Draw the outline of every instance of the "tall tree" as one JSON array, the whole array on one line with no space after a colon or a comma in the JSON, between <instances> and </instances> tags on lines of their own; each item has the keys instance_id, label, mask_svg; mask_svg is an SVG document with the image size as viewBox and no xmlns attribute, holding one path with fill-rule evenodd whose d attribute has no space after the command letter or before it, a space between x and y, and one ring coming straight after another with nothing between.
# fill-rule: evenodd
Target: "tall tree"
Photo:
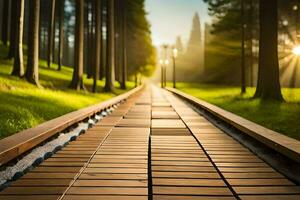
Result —
<instances>
[{"instance_id":1,"label":"tall tree","mask_svg":"<svg viewBox=\"0 0 300 200\"><path fill-rule=\"evenodd\" d=\"M84 32L84 0L76 0L76 11L75 34L75 47L74 52L75 50L74 63L74 67L72 79L70 86L72 88L78 90L85 89L83 82L83 52Z\"/></svg>"},{"instance_id":2,"label":"tall tree","mask_svg":"<svg viewBox=\"0 0 300 200\"><path fill-rule=\"evenodd\" d=\"M2 21L2 41L4 45L7 45L8 37L8 16L9 4L9 0L4 0L3 3Z\"/></svg>"},{"instance_id":3,"label":"tall tree","mask_svg":"<svg viewBox=\"0 0 300 200\"><path fill-rule=\"evenodd\" d=\"M91 17L88 21L89 25L88 26L88 37L89 47L87 53L87 77L89 78L93 78L93 73L95 65L95 36L96 38L95 31L95 6L96 0L90 0L90 9L88 9L88 15L89 17L89 12Z\"/></svg>"},{"instance_id":4,"label":"tall tree","mask_svg":"<svg viewBox=\"0 0 300 200\"><path fill-rule=\"evenodd\" d=\"M115 38L114 36L115 42L114 41L115 47L115 51L114 55L115 59L115 80L119 82L120 84L120 57L121 59L120 52L120 16L120 3L122 3L118 0L115 0L114 5L114 18Z\"/></svg>"},{"instance_id":5,"label":"tall tree","mask_svg":"<svg viewBox=\"0 0 300 200\"><path fill-rule=\"evenodd\" d=\"M267 0L260 0L260 31L259 54L259 67L257 88L256 90L255 97L259 97L265 99L283 100L281 92L281 88L279 80L279 74L278 47L278 0L271 1Z\"/></svg>"},{"instance_id":6,"label":"tall tree","mask_svg":"<svg viewBox=\"0 0 300 200\"><path fill-rule=\"evenodd\" d=\"M17 35L16 28L16 20L17 11L16 9L18 0L11 0L10 17L10 39L9 37L10 43L9 50L7 58L9 59L14 57L16 44L16 33Z\"/></svg>"},{"instance_id":7,"label":"tall tree","mask_svg":"<svg viewBox=\"0 0 300 200\"><path fill-rule=\"evenodd\" d=\"M17 0L15 10L16 8L16 15L17 13L16 20L16 25L15 23L16 28L15 33L16 33L15 38L15 45L14 62L12 74L13 75L17 76L22 77L24 73L23 53L23 47L22 49L23 41L23 35L24 15L24 4L25 0Z\"/></svg>"},{"instance_id":8,"label":"tall tree","mask_svg":"<svg viewBox=\"0 0 300 200\"><path fill-rule=\"evenodd\" d=\"M115 40L114 38L115 34L114 27L114 0L110 0L108 1L107 10L107 48L106 46L107 52L107 61L106 68L105 85L104 90L108 92L113 91L114 89L114 74L115 60L114 56L115 50L114 44Z\"/></svg>"},{"instance_id":9,"label":"tall tree","mask_svg":"<svg viewBox=\"0 0 300 200\"><path fill-rule=\"evenodd\" d=\"M190 34L189 43L188 41L187 53L188 55L192 55L196 54L196 57L199 58L200 51L201 47L201 29L200 18L197 12L194 16L193 21L192 29Z\"/></svg>"},{"instance_id":10,"label":"tall tree","mask_svg":"<svg viewBox=\"0 0 300 200\"><path fill-rule=\"evenodd\" d=\"M120 9L120 13L121 11L119 18L120 16L121 26L120 30L121 44L121 65L121 74L122 72L121 81L121 89L126 89L127 71L127 60L126 41L126 14L127 0L120 0L121 4L120 3L122 9Z\"/></svg>"},{"instance_id":11,"label":"tall tree","mask_svg":"<svg viewBox=\"0 0 300 200\"><path fill-rule=\"evenodd\" d=\"M50 68L52 64L53 60L53 57L54 41L53 37L54 39L55 21L55 6L56 0L51 0L50 3L50 10L48 31L48 47L47 58L47 62L48 68Z\"/></svg>"},{"instance_id":12,"label":"tall tree","mask_svg":"<svg viewBox=\"0 0 300 200\"><path fill-rule=\"evenodd\" d=\"M30 82L34 84L39 85L39 69L38 71L39 63L39 29L40 9L40 0L30 0L29 3L29 27L28 48L28 56L27 67L25 75L26 79Z\"/></svg>"},{"instance_id":13,"label":"tall tree","mask_svg":"<svg viewBox=\"0 0 300 200\"><path fill-rule=\"evenodd\" d=\"M245 1L243 0L241 0L241 22L242 20L241 27L241 92L242 94L246 93L246 72L245 55L245 30L246 26L245 19Z\"/></svg>"},{"instance_id":14,"label":"tall tree","mask_svg":"<svg viewBox=\"0 0 300 200\"><path fill-rule=\"evenodd\" d=\"M97 82L99 78L100 61L101 41L100 28L101 30L101 1L97 0L95 2L95 57L94 55L95 63L93 75L93 92L96 93L97 91Z\"/></svg>"},{"instance_id":15,"label":"tall tree","mask_svg":"<svg viewBox=\"0 0 300 200\"><path fill-rule=\"evenodd\" d=\"M60 72L62 65L63 55L64 39L64 0L60 0L59 3L59 34L59 39L58 56L58 69Z\"/></svg>"},{"instance_id":16,"label":"tall tree","mask_svg":"<svg viewBox=\"0 0 300 200\"><path fill-rule=\"evenodd\" d=\"M135 1L127 0L126 3L126 42L127 68L127 72L129 76L133 76L137 73L142 73L147 76L151 75L155 69L154 67L156 58L155 57L155 50L152 44L151 36L150 25L147 19L147 13L145 9L145 0L139 0Z\"/></svg>"},{"instance_id":17,"label":"tall tree","mask_svg":"<svg viewBox=\"0 0 300 200\"><path fill-rule=\"evenodd\" d=\"M107 13L103 11L105 11L107 7L107 1L105 0L101 0L102 9L101 10L101 27L100 31L101 39L101 48L100 55L101 53L100 66L99 79L102 81L105 76L105 72L106 60L106 43L107 45L106 38L104 36L103 27L107 25L106 24Z\"/></svg>"}]
</instances>

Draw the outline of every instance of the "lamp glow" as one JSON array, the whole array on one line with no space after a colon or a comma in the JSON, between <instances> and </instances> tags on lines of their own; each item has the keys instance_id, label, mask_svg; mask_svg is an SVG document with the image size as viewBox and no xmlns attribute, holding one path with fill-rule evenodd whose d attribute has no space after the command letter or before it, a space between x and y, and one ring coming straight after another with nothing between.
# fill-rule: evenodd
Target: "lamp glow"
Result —
<instances>
[{"instance_id":1,"label":"lamp glow","mask_svg":"<svg viewBox=\"0 0 300 200\"><path fill-rule=\"evenodd\" d=\"M173 57L176 58L177 58L178 54L178 51L175 47L173 50Z\"/></svg>"},{"instance_id":2,"label":"lamp glow","mask_svg":"<svg viewBox=\"0 0 300 200\"><path fill-rule=\"evenodd\" d=\"M165 60L165 65L169 65L169 60Z\"/></svg>"},{"instance_id":3,"label":"lamp glow","mask_svg":"<svg viewBox=\"0 0 300 200\"><path fill-rule=\"evenodd\" d=\"M300 46L295 46L292 51L294 55L299 56L300 56Z\"/></svg>"}]
</instances>

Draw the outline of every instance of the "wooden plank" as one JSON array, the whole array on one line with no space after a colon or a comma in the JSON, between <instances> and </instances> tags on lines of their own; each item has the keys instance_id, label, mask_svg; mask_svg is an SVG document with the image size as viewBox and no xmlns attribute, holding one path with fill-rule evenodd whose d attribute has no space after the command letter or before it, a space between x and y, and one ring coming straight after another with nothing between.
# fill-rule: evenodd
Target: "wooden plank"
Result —
<instances>
[{"instance_id":1,"label":"wooden plank","mask_svg":"<svg viewBox=\"0 0 300 200\"><path fill-rule=\"evenodd\" d=\"M163 119L164 120L158 119L153 119L151 123L152 123L151 127L154 128L185 128L186 126L184 124L181 120L177 120Z\"/></svg>"},{"instance_id":2,"label":"wooden plank","mask_svg":"<svg viewBox=\"0 0 300 200\"><path fill-rule=\"evenodd\" d=\"M232 195L230 191L225 187L171 187L155 186L157 187L153 187L153 194L163 194L182 195L194 195L219 196L230 196Z\"/></svg>"},{"instance_id":3,"label":"wooden plank","mask_svg":"<svg viewBox=\"0 0 300 200\"><path fill-rule=\"evenodd\" d=\"M21 200L19 199L26 200L36 200L34 199L39 200L56 200L61 196L57 195L0 195L0 200Z\"/></svg>"},{"instance_id":4,"label":"wooden plank","mask_svg":"<svg viewBox=\"0 0 300 200\"><path fill-rule=\"evenodd\" d=\"M153 171L152 173L152 177L157 178L177 178L194 179L217 179L221 177L216 173L208 172L171 172Z\"/></svg>"},{"instance_id":5,"label":"wooden plank","mask_svg":"<svg viewBox=\"0 0 300 200\"><path fill-rule=\"evenodd\" d=\"M100 174L96 173L88 173L84 172L79 178L79 179L96 180L103 180L101 179L110 180L147 180L147 174L136 174L132 173L128 174L115 174L109 173L103 174L105 173Z\"/></svg>"},{"instance_id":6,"label":"wooden plank","mask_svg":"<svg viewBox=\"0 0 300 200\"><path fill-rule=\"evenodd\" d=\"M238 186L282 186L289 185L293 185L295 184L290 181L286 179L283 178L279 179L227 179L227 181L231 184L229 185Z\"/></svg>"},{"instance_id":7,"label":"wooden plank","mask_svg":"<svg viewBox=\"0 0 300 200\"><path fill-rule=\"evenodd\" d=\"M65 200L146 200L149 198L146 196L131 196L125 195L127 196L115 195L110 195L112 196L104 195L90 195L86 194L84 195L66 195L64 199Z\"/></svg>"},{"instance_id":8,"label":"wooden plank","mask_svg":"<svg viewBox=\"0 0 300 200\"><path fill-rule=\"evenodd\" d=\"M154 195L153 198L153 200L234 200L237 198L231 197L214 196L182 196L176 195L178 196L170 195Z\"/></svg>"},{"instance_id":9,"label":"wooden plank","mask_svg":"<svg viewBox=\"0 0 300 200\"><path fill-rule=\"evenodd\" d=\"M283 178L284 176L276 172L266 173L261 173L251 172L253 173L247 172L249 173L221 173L223 174L225 178L229 179L231 178L244 179L242 178L249 179L253 178L257 179L278 178Z\"/></svg>"},{"instance_id":10,"label":"wooden plank","mask_svg":"<svg viewBox=\"0 0 300 200\"><path fill-rule=\"evenodd\" d=\"M77 180L74 184L73 186L78 187L122 187L126 186L127 187L147 187L147 185L148 181L146 180Z\"/></svg>"},{"instance_id":11,"label":"wooden plank","mask_svg":"<svg viewBox=\"0 0 300 200\"><path fill-rule=\"evenodd\" d=\"M171 178L173 179L167 178L153 178L153 185L156 186L194 186L215 187L219 187L223 186L224 187L226 186L224 182L220 179L181 179L175 178L177 179Z\"/></svg>"},{"instance_id":12,"label":"wooden plank","mask_svg":"<svg viewBox=\"0 0 300 200\"><path fill-rule=\"evenodd\" d=\"M243 200L298 200L300 199L300 195L240 195L239 197Z\"/></svg>"},{"instance_id":13,"label":"wooden plank","mask_svg":"<svg viewBox=\"0 0 300 200\"><path fill-rule=\"evenodd\" d=\"M138 195L143 196L148 195L148 188L142 188L118 187L72 187L68 190L67 194L73 194L82 195L86 194L93 195Z\"/></svg>"},{"instance_id":14,"label":"wooden plank","mask_svg":"<svg viewBox=\"0 0 300 200\"><path fill-rule=\"evenodd\" d=\"M258 195L265 194L276 195L291 194L295 194L300 195L300 186L269 186L259 187L255 186L257 187L234 187L234 191L235 190L237 194L244 195L248 194L253 195Z\"/></svg>"},{"instance_id":15,"label":"wooden plank","mask_svg":"<svg viewBox=\"0 0 300 200\"><path fill-rule=\"evenodd\" d=\"M56 179L52 178L48 179L25 179L23 178L19 180L12 183L12 186L46 186L65 186L69 186L70 183L72 179Z\"/></svg>"},{"instance_id":16,"label":"wooden plank","mask_svg":"<svg viewBox=\"0 0 300 200\"><path fill-rule=\"evenodd\" d=\"M63 193L65 189L65 187L9 187L2 191L1 190L1 195L7 194L18 195L55 195L59 195Z\"/></svg>"}]
</instances>

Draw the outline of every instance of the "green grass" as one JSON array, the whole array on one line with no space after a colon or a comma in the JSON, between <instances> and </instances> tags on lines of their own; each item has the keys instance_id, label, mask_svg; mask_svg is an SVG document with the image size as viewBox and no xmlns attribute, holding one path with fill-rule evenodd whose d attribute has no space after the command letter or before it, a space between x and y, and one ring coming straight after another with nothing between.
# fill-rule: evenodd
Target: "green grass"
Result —
<instances>
[{"instance_id":1,"label":"green grass","mask_svg":"<svg viewBox=\"0 0 300 200\"><path fill-rule=\"evenodd\" d=\"M104 93L102 92L95 94L87 92L78 92L67 88L71 80L72 74L72 69L64 66L60 72L56 71L57 66L53 65L51 69L46 68L45 60L40 62L40 82L43 88L38 88L22 79L10 75L12 68L12 61L3 59L7 53L7 50L4 46L0 45L0 125L0 139L25 129L33 127L43 122L57 117L72 111L106 100L124 92L123 90L117 89L112 93ZM85 79L84 81L88 91L92 86L92 79ZM99 91L101 91L104 85L104 81L98 81ZM127 83L129 89L133 88L133 83ZM117 84L115 88L119 88Z\"/></svg>"},{"instance_id":2,"label":"green grass","mask_svg":"<svg viewBox=\"0 0 300 200\"><path fill-rule=\"evenodd\" d=\"M177 83L177 89L203 100L218 106L226 110L241 116L266 127L284 134L290 137L300 140L300 89L290 89L284 88L282 91L286 102L282 103L271 101L263 101L251 98L256 90L253 88L247 88L247 93L241 96L239 87L231 87L211 85L207 85L188 83Z\"/></svg>"}]
</instances>

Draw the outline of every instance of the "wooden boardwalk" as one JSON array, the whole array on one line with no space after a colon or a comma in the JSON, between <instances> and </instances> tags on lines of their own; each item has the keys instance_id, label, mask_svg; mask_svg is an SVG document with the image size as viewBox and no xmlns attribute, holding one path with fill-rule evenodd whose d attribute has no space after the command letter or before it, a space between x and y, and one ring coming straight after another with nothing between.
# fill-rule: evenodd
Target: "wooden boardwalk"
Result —
<instances>
[{"instance_id":1,"label":"wooden boardwalk","mask_svg":"<svg viewBox=\"0 0 300 200\"><path fill-rule=\"evenodd\" d=\"M144 200L148 199L161 200L211 200L216 199L225 200L238 199L253 200L268 199L272 200L281 199L296 200L300 199L300 187L291 182L264 162L258 157L197 113L182 101L170 93L155 87L149 87L141 92L132 96L112 113L67 146L7 188L0 193L0 199L14 200L18 199L25 200L29 199L46 200L58 199L69 200L94 200L98 199L109 200Z\"/></svg>"}]
</instances>

